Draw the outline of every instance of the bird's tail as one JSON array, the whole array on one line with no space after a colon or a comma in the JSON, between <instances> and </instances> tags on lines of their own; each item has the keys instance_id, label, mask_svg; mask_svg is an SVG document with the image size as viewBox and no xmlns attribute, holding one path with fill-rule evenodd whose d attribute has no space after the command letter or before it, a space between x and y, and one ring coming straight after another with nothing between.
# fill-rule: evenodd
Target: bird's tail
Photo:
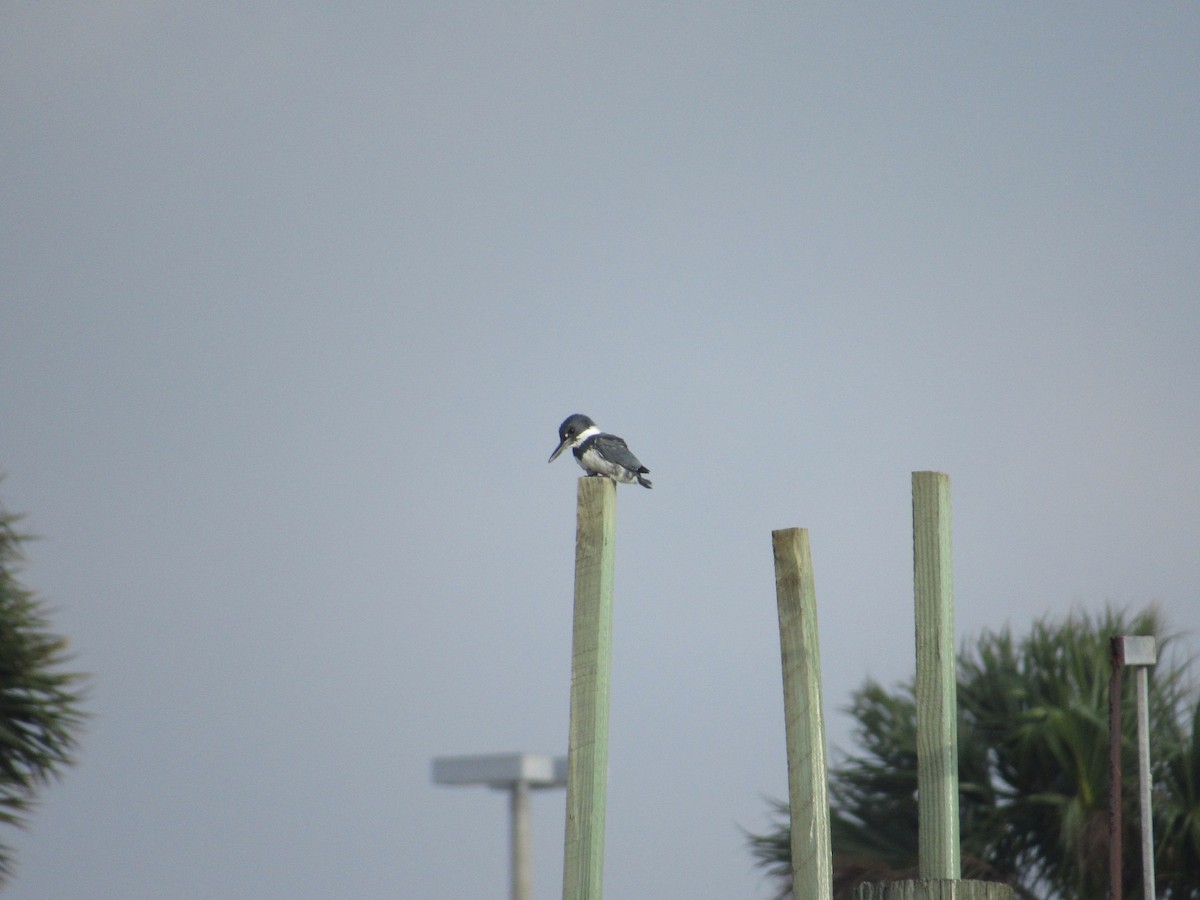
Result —
<instances>
[{"instance_id":1,"label":"bird's tail","mask_svg":"<svg viewBox=\"0 0 1200 900\"><path fill-rule=\"evenodd\" d=\"M647 473L650 471L643 466L639 470L636 474L638 483L645 488L652 488L652 484L651 481L643 477L643 472Z\"/></svg>"}]
</instances>

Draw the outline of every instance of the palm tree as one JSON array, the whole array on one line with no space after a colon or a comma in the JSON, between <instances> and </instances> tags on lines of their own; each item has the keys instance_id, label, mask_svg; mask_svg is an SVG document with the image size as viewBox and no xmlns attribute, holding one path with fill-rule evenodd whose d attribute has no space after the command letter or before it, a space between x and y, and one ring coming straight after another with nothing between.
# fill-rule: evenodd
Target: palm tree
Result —
<instances>
[{"instance_id":1,"label":"palm tree","mask_svg":"<svg viewBox=\"0 0 1200 900\"><path fill-rule=\"evenodd\" d=\"M1174 745L1179 749L1156 766L1155 790L1153 800L1155 808L1156 873L1158 884L1180 884L1177 897L1200 898L1200 837L1200 699L1191 710L1190 729L1181 729ZM1181 886L1189 882L1191 894Z\"/></svg>"},{"instance_id":2,"label":"palm tree","mask_svg":"<svg viewBox=\"0 0 1200 900\"><path fill-rule=\"evenodd\" d=\"M1169 643L1158 610L1151 608L1131 618L1110 609L1095 618L1079 612L1058 625L1039 620L1019 643L1008 629L982 635L972 652L959 655L959 700L963 713L991 750L991 776L1000 789L990 827L996 855L1020 861L1024 882L1038 891L1064 897L1102 897L1108 889L1108 690L1110 666L1109 640L1113 634L1155 635L1161 647ZM1152 671L1152 728L1160 753L1175 743L1183 669L1167 661ZM1125 867L1131 895L1138 880L1136 809L1122 818L1129 830L1124 843L1131 852L1131 864ZM1133 747L1135 726L1132 715L1123 720L1126 742ZM1133 703L1133 679L1125 679L1123 701L1129 709Z\"/></svg>"},{"instance_id":3,"label":"palm tree","mask_svg":"<svg viewBox=\"0 0 1200 900\"><path fill-rule=\"evenodd\" d=\"M15 529L17 518L0 507L0 823L23 825L37 790L59 775L71 762L77 734L85 717L80 708L82 675L63 672L59 668L66 659L66 639L49 633L42 609L32 593L16 579L16 569L22 558L21 545L24 538ZM13 870L12 850L0 842L0 880L10 877Z\"/></svg>"},{"instance_id":4,"label":"palm tree","mask_svg":"<svg viewBox=\"0 0 1200 900\"><path fill-rule=\"evenodd\" d=\"M1095 617L1080 612L1059 623L1037 621L1027 636L1017 641L1009 630L985 633L960 653L958 669L960 812L963 876L1010 883L1019 897L1101 898L1107 891L1107 783L1109 639L1112 634L1150 634L1169 644L1160 615L1153 607L1133 617L1110 609ZM835 766L830 773L831 826L837 896L849 897L854 883L915 877L917 861L916 747L914 694L911 682L890 693L870 680L853 698L849 710L858 723L853 737L860 750ZM1184 677L1187 667L1167 654L1151 673L1151 725L1156 793L1156 848L1160 897L1200 898L1200 805L1196 799L1200 778L1200 709L1191 717L1189 737L1184 714L1194 702ZM788 842L786 817L774 833L751 837L752 851L771 874L784 877L779 896L787 896ZM1125 816L1128 889L1133 896L1139 873L1136 807L1130 805ZM1126 716L1124 726L1126 745L1133 747L1134 717ZM1127 679L1125 701L1132 704L1132 679Z\"/></svg>"}]
</instances>

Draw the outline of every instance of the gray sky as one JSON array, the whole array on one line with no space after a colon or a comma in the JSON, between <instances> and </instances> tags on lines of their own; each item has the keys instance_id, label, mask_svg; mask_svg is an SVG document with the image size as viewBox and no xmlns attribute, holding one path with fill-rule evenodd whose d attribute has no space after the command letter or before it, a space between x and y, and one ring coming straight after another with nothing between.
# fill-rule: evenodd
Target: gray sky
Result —
<instances>
[{"instance_id":1,"label":"gray sky","mask_svg":"<svg viewBox=\"0 0 1200 900\"><path fill-rule=\"evenodd\" d=\"M521 750L566 752L576 465L568 458L546 466L560 420L578 410L625 438L652 471L655 490L619 489L606 888L613 898L766 897L739 830L765 827L767 797L787 791L770 529L811 529L831 746L849 747L844 704L867 675L892 683L912 673L910 472L938 468L953 477L957 618L961 636L1083 607L1158 601L1177 629L1200 629L1200 7L1195 4L868 4L464 3L259 6L116 2L9 5L0 15L0 467L0 497L40 536L23 577L48 600L94 686L82 756L20 835L15 898L436 898L505 896L506 813L502 795L430 785L433 755ZM559 892L563 795L534 798L538 896Z\"/></svg>"}]
</instances>

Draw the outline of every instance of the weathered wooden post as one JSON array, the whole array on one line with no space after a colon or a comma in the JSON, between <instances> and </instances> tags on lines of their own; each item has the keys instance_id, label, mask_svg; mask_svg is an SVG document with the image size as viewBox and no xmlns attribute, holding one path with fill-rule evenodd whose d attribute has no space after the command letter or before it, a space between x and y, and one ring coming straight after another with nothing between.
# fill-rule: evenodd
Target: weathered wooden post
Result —
<instances>
[{"instance_id":1,"label":"weathered wooden post","mask_svg":"<svg viewBox=\"0 0 1200 900\"><path fill-rule=\"evenodd\" d=\"M950 487L949 476L936 472L912 473L915 618L916 622L916 703L918 760L919 880L861 885L855 889L854 900L1011 900L1014 892L1009 885L961 879L959 832L957 745L956 655L954 630Z\"/></svg>"},{"instance_id":2,"label":"weathered wooden post","mask_svg":"<svg viewBox=\"0 0 1200 900\"><path fill-rule=\"evenodd\" d=\"M919 873L922 879L957 879L961 878L959 839L957 739L956 656L954 624L950 486L948 475L935 472L916 472L912 475L916 641L916 709L918 765Z\"/></svg>"},{"instance_id":3,"label":"weathered wooden post","mask_svg":"<svg viewBox=\"0 0 1200 900\"><path fill-rule=\"evenodd\" d=\"M807 529L794 528L772 531L782 661L791 828L792 896L797 900L832 900L832 869L825 745L820 682L820 658L813 573Z\"/></svg>"},{"instance_id":4,"label":"weathered wooden post","mask_svg":"<svg viewBox=\"0 0 1200 900\"><path fill-rule=\"evenodd\" d=\"M572 663L563 890L563 900L599 900L602 896L608 745L612 610L615 551L615 482L608 477L582 477L578 478L576 553Z\"/></svg>"}]
</instances>

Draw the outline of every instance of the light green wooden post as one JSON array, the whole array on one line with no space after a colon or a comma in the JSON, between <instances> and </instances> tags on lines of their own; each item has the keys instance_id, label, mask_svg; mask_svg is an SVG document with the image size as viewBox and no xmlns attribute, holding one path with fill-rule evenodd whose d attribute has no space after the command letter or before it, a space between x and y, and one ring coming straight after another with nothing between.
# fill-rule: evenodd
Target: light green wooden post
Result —
<instances>
[{"instance_id":1,"label":"light green wooden post","mask_svg":"<svg viewBox=\"0 0 1200 900\"><path fill-rule=\"evenodd\" d=\"M916 634L916 701L918 768L919 872L921 879L960 879L960 872L957 744L956 659L955 645L951 545L950 477L939 472L914 472L912 476Z\"/></svg>"},{"instance_id":2,"label":"light green wooden post","mask_svg":"<svg viewBox=\"0 0 1200 900\"><path fill-rule=\"evenodd\" d=\"M563 900L599 900L602 896L608 746L612 605L615 550L615 482L606 477L583 477L578 479L575 587L563 892Z\"/></svg>"},{"instance_id":3,"label":"light green wooden post","mask_svg":"<svg viewBox=\"0 0 1200 900\"><path fill-rule=\"evenodd\" d=\"M772 531L782 660L790 810L794 900L829 900L832 896L832 870L825 744L820 685L820 661L814 584L808 530L796 528Z\"/></svg>"},{"instance_id":4,"label":"light green wooden post","mask_svg":"<svg viewBox=\"0 0 1200 900\"><path fill-rule=\"evenodd\" d=\"M919 836L919 879L859 885L853 893L854 900L1012 900L1014 892L1010 885L960 879L957 737L956 662L953 605L950 484L948 475L935 472L912 473L915 611L916 615L916 693Z\"/></svg>"}]
</instances>

